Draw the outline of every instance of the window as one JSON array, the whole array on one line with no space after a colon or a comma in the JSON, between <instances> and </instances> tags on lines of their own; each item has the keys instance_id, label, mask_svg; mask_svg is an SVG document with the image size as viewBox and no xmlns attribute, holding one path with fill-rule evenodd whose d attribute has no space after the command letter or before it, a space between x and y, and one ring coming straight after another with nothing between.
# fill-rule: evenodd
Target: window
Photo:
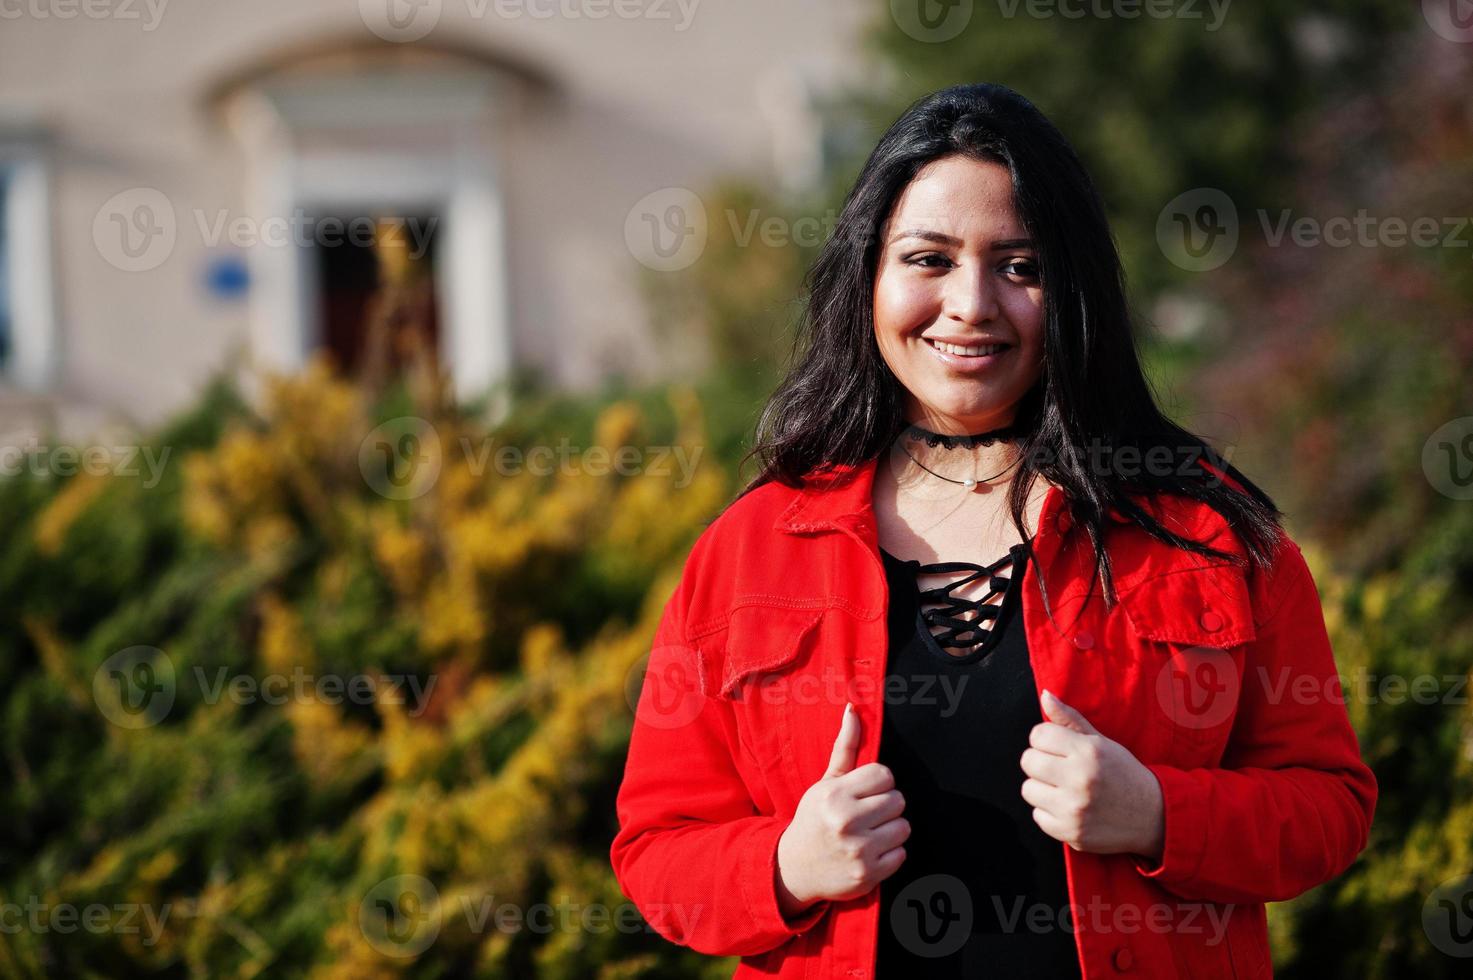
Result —
<instances>
[{"instance_id":1,"label":"window","mask_svg":"<svg viewBox=\"0 0 1473 980\"><path fill-rule=\"evenodd\" d=\"M303 216L309 235L301 248L251 250L251 281L272 286L252 290L251 329L254 362L275 370L293 370L316 349L327 349L343 369L392 361L420 343L449 371L455 396L463 400L497 394L512 364L509 292L505 277L502 186L496 156L499 119L508 108L507 87L521 84L518 76L449 53L428 52L413 66L367 58L311 60L251 78L225 100L225 116L241 139L252 195L248 206L259 214ZM382 250L340 242L349 223L383 219L409 238L408 270ZM381 320L370 301L384 284L387 265L413 279L390 290L393 310Z\"/></svg>"},{"instance_id":2,"label":"window","mask_svg":"<svg viewBox=\"0 0 1473 980\"><path fill-rule=\"evenodd\" d=\"M0 381L33 390L45 390L55 381L58 351L55 323L56 308L53 279L50 225L50 171L48 143L43 134L10 134L0 131Z\"/></svg>"},{"instance_id":3,"label":"window","mask_svg":"<svg viewBox=\"0 0 1473 980\"><path fill-rule=\"evenodd\" d=\"M0 374L5 373L10 360L12 328L12 303L11 299L9 241L8 170L0 166Z\"/></svg>"},{"instance_id":4,"label":"window","mask_svg":"<svg viewBox=\"0 0 1473 980\"><path fill-rule=\"evenodd\" d=\"M312 227L348 229L344 235L314 236L317 313L316 346L327 350L340 370L351 373L365 369L365 359L377 358L380 364L366 367L403 367L416 349L424 349L431 363L439 363L439 300L442 272L437 261L435 233L439 215L380 216L361 212L312 217Z\"/></svg>"}]
</instances>

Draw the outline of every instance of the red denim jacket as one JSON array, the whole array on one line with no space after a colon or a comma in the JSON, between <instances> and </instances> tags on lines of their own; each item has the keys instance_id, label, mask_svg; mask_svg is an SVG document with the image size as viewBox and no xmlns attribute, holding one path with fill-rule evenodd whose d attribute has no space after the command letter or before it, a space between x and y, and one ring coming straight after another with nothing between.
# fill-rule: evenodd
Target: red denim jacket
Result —
<instances>
[{"instance_id":1,"label":"red denim jacket","mask_svg":"<svg viewBox=\"0 0 1473 980\"><path fill-rule=\"evenodd\" d=\"M1049 487L1034 540L1054 615L1049 619L1032 564L1023 572L1022 615L1035 678L1150 768L1164 792L1164 851L1156 865L1137 855L1064 851L1070 910L1054 927L1072 929L1084 977L1272 977L1264 903L1292 898L1342 872L1366 845L1378 792L1347 715L1316 586L1298 547L1285 536L1270 569L1248 569L1168 547L1114 514L1107 534L1119 602L1106 609L1097 582L1089 599L1093 555L1087 535L1072 526L1061 490ZM671 941L710 955L740 955L735 977L873 978L880 916L879 887L847 901L821 901L791 922L779 911L775 883L775 848L803 793L826 769L846 701L852 701L863 725L856 766L876 761L885 691L888 592L870 497L877 461L811 476L801 490L770 482L736 500L699 536L659 623L641 691L616 809L620 827L610 849L615 878L652 927ZM1241 541L1217 512L1185 497L1159 496L1139 501L1167 526L1232 554L1245 555Z\"/></svg>"}]
</instances>

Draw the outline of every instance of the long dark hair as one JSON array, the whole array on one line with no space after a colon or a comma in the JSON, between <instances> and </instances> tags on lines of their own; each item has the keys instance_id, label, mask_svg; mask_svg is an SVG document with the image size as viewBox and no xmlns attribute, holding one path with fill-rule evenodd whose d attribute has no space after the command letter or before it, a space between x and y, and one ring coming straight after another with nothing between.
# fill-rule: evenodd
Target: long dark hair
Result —
<instances>
[{"instance_id":1,"label":"long dark hair","mask_svg":"<svg viewBox=\"0 0 1473 980\"><path fill-rule=\"evenodd\" d=\"M847 196L833 232L805 278L806 304L786 374L761 413L754 447L742 460L758 455L762 471L737 497L773 479L798 488L807 474L831 464L859 465L885 451L905 427L902 386L883 359L874 336L873 293L882 230L900 193L926 163L954 153L1001 164L1010 170L1014 207L1035 244L1044 303L1044 365L1038 382L1018 405L1015 422L1025 434L1018 443L1023 457L1007 498L1012 519L1025 541L1023 514L1035 474L1041 474L1064 491L1071 516L1090 536L1107 603L1115 602L1111 561L1102 544L1110 507L1164 543L1219 560L1238 558L1167 529L1129 495L1174 493L1205 502L1226 518L1243 542L1250 561L1266 566L1281 534L1280 512L1271 499L1204 441L1163 416L1142 370L1120 261L1098 193L1079 158L1058 129L1027 99L1003 85L979 83L953 86L918 100L883 134ZM1091 462L1091 453L1138 452L1137 461L1160 459L1163 446L1173 466L1137 465L1129 476ZM1176 462L1203 459L1220 472ZM1240 483L1243 493L1224 482L1222 472Z\"/></svg>"}]
</instances>

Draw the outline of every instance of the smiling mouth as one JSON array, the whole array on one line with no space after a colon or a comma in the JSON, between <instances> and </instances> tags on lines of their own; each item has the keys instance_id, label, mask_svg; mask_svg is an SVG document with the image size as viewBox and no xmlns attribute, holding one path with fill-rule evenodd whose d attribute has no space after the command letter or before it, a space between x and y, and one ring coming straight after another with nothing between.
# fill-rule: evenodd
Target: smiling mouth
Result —
<instances>
[{"instance_id":1,"label":"smiling mouth","mask_svg":"<svg viewBox=\"0 0 1473 980\"><path fill-rule=\"evenodd\" d=\"M934 349L946 354L958 357L976 357L981 358L1004 352L1011 347L1006 344L994 344L970 346L962 346L948 343L928 338L922 338Z\"/></svg>"}]
</instances>

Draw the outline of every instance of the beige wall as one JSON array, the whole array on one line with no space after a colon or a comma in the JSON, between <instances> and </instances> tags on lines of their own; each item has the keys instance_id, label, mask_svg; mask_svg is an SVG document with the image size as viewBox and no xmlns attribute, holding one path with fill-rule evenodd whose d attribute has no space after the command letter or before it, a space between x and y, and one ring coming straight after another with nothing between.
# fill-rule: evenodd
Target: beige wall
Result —
<instances>
[{"instance_id":1,"label":"beige wall","mask_svg":"<svg viewBox=\"0 0 1473 980\"><path fill-rule=\"evenodd\" d=\"M196 228L193 211L246 213L246 168L240 146L207 100L211 92L295 48L372 42L375 0L173 0L163 6L92 0L98 19L63 0L0 0L0 131L32 124L50 135L59 362L50 395L88 419L118 409L128 418L150 423L185 403L232 349L251 345L249 304L214 300L203 285L208 251ZM763 101L763 88L794 72L827 89L858 73L856 34L875 8L852 0L795 3L767 0L643 3L670 18L587 17L607 4L528 4L535 11L571 8L583 17L498 16L527 7L470 0L440 0L439 18L427 39L508 56L551 82L550 94L527 101L496 136L505 215L505 256L512 351L517 362L541 365L560 383L577 388L591 383L613 362L650 374L661 372L661 354L649 343L636 289L637 264L624 243L625 217L641 197L663 187L701 188L715 175L740 170L777 183L775 162L795 144L791 123L802 107ZM158 188L179 212L177 243L163 264L142 273L119 270L93 244L93 219L110 196L134 187Z\"/></svg>"}]
</instances>

